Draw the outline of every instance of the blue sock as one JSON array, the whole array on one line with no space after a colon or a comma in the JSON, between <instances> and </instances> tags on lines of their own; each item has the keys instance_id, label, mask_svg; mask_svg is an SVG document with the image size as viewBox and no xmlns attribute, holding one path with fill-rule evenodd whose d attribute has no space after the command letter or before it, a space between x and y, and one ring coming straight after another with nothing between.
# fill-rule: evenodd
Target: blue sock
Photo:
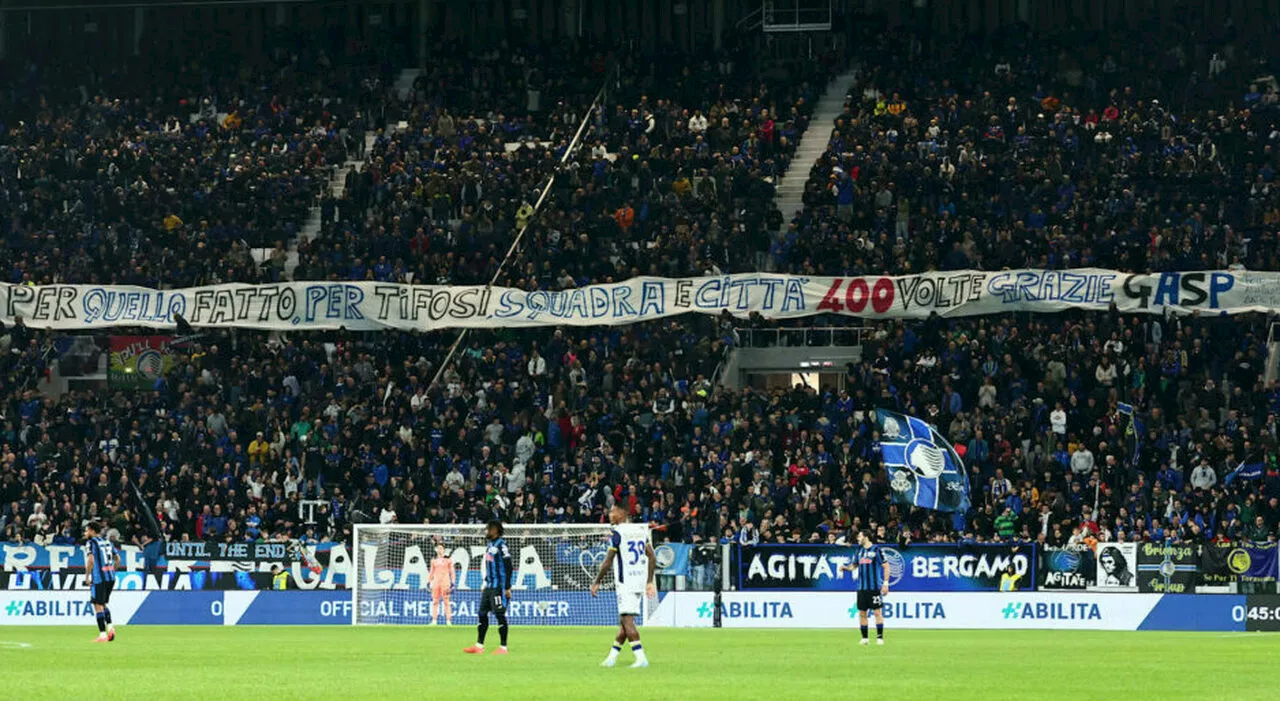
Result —
<instances>
[{"instance_id":1,"label":"blue sock","mask_svg":"<svg viewBox=\"0 0 1280 701\"><path fill-rule=\"evenodd\" d=\"M868 638L868 625L864 624L860 625L861 631L861 635L864 640Z\"/></svg>"},{"instance_id":2,"label":"blue sock","mask_svg":"<svg viewBox=\"0 0 1280 701\"><path fill-rule=\"evenodd\" d=\"M103 612L104 620L107 625L111 625L112 621L111 614L109 608L104 607Z\"/></svg>"},{"instance_id":3,"label":"blue sock","mask_svg":"<svg viewBox=\"0 0 1280 701\"><path fill-rule=\"evenodd\" d=\"M881 639L884 637L884 623L877 623L876 625L877 637Z\"/></svg>"},{"instance_id":4,"label":"blue sock","mask_svg":"<svg viewBox=\"0 0 1280 701\"><path fill-rule=\"evenodd\" d=\"M106 633L106 627L105 614L102 612L97 612L95 616L97 625L101 633Z\"/></svg>"}]
</instances>

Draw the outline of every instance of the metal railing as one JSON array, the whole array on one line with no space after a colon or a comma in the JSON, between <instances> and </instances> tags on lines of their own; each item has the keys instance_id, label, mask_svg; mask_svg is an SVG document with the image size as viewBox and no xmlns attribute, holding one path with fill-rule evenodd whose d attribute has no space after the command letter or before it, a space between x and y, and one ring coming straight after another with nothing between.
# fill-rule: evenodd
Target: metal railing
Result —
<instances>
[{"instance_id":1,"label":"metal railing","mask_svg":"<svg viewBox=\"0 0 1280 701\"><path fill-rule=\"evenodd\" d=\"M305 525L314 525L316 522L315 515L319 509L328 503L324 500L308 499L303 499L298 501L298 517Z\"/></svg>"},{"instance_id":2,"label":"metal railing","mask_svg":"<svg viewBox=\"0 0 1280 701\"><path fill-rule=\"evenodd\" d=\"M1273 322L1269 324L1266 362L1264 368L1264 382L1270 383L1280 377L1280 322Z\"/></svg>"},{"instance_id":3,"label":"metal railing","mask_svg":"<svg viewBox=\"0 0 1280 701\"><path fill-rule=\"evenodd\" d=\"M740 17L735 24L736 28L740 30L747 31L753 30L759 28L763 21L764 4Z\"/></svg>"},{"instance_id":4,"label":"metal railing","mask_svg":"<svg viewBox=\"0 0 1280 701\"><path fill-rule=\"evenodd\" d=\"M761 27L766 32L780 32L823 31L831 29L833 10L830 0L763 0L760 6L740 17L734 25L741 31L750 31Z\"/></svg>"},{"instance_id":5,"label":"metal railing","mask_svg":"<svg viewBox=\"0 0 1280 701\"><path fill-rule=\"evenodd\" d=\"M762 9L762 26L765 32L810 31L823 31L830 30L832 25L832 8L830 0L765 0Z\"/></svg>"},{"instance_id":6,"label":"metal railing","mask_svg":"<svg viewBox=\"0 0 1280 701\"><path fill-rule=\"evenodd\" d=\"M867 327L779 327L758 329L748 328L735 328L739 348L804 347L844 347L861 345L873 330Z\"/></svg>"}]
</instances>

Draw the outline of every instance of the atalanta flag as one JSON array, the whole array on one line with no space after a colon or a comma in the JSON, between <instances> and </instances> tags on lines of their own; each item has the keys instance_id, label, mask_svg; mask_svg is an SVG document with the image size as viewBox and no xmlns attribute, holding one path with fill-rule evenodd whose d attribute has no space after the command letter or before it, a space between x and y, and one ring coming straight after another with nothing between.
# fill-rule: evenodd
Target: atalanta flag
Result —
<instances>
[{"instance_id":1,"label":"atalanta flag","mask_svg":"<svg viewBox=\"0 0 1280 701\"><path fill-rule=\"evenodd\" d=\"M949 443L932 426L921 419L892 411L876 409L875 414L881 437L882 458L893 494L893 502L948 512L964 512L970 508L969 482L962 460Z\"/></svg>"},{"instance_id":2,"label":"atalanta flag","mask_svg":"<svg viewBox=\"0 0 1280 701\"><path fill-rule=\"evenodd\" d=\"M1237 479L1252 480L1262 477L1265 471L1265 464L1259 455L1251 460L1248 458L1240 463L1236 468L1226 475L1223 481L1223 485L1229 485Z\"/></svg>"}]
</instances>

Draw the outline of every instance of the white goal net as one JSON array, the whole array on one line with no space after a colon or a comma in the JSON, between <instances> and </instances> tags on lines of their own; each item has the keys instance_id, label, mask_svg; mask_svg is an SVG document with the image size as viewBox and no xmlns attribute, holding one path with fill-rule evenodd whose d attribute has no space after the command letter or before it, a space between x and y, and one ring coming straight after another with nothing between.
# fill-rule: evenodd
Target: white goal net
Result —
<instances>
[{"instance_id":1,"label":"white goal net","mask_svg":"<svg viewBox=\"0 0 1280 701\"><path fill-rule=\"evenodd\" d=\"M432 561L437 557L437 545L443 546L454 585L447 602L453 625L476 625L486 543L484 525L441 525L361 524L355 526L352 578L353 624L428 624L445 622L444 603L440 602L433 617ZM504 536L513 558L514 576L508 619L512 625L616 625L617 613L612 575L605 578L597 599L590 596L589 588L607 553L611 527L605 524L545 525L506 524Z\"/></svg>"}]
</instances>

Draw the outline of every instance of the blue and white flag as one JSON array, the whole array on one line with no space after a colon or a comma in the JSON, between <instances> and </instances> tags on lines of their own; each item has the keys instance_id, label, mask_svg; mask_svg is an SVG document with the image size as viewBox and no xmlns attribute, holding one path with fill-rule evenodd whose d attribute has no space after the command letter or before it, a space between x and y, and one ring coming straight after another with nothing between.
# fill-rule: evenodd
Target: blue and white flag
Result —
<instances>
[{"instance_id":1,"label":"blue and white flag","mask_svg":"<svg viewBox=\"0 0 1280 701\"><path fill-rule=\"evenodd\" d=\"M960 457L945 438L924 420L893 411L877 409L875 413L881 437L882 457L893 494L893 501L946 512L965 512L970 506L968 477Z\"/></svg>"},{"instance_id":2,"label":"blue and white flag","mask_svg":"<svg viewBox=\"0 0 1280 701\"><path fill-rule=\"evenodd\" d=\"M654 553L656 560L656 570L658 574L677 576L686 576L690 574L690 553L693 547L692 545L679 543L665 543L654 547Z\"/></svg>"},{"instance_id":3,"label":"blue and white flag","mask_svg":"<svg viewBox=\"0 0 1280 701\"><path fill-rule=\"evenodd\" d=\"M1241 462L1236 468L1226 475L1223 481L1223 485L1229 485L1237 479L1251 480L1259 478L1264 474L1265 464L1260 455L1247 458Z\"/></svg>"},{"instance_id":4,"label":"blue and white flag","mask_svg":"<svg viewBox=\"0 0 1280 701\"><path fill-rule=\"evenodd\" d=\"M1124 446L1129 458L1130 464L1135 467L1139 466L1143 449L1143 440L1146 433L1145 421L1132 404L1119 402L1117 407L1120 414L1128 417L1128 422L1124 430Z\"/></svg>"}]
</instances>

